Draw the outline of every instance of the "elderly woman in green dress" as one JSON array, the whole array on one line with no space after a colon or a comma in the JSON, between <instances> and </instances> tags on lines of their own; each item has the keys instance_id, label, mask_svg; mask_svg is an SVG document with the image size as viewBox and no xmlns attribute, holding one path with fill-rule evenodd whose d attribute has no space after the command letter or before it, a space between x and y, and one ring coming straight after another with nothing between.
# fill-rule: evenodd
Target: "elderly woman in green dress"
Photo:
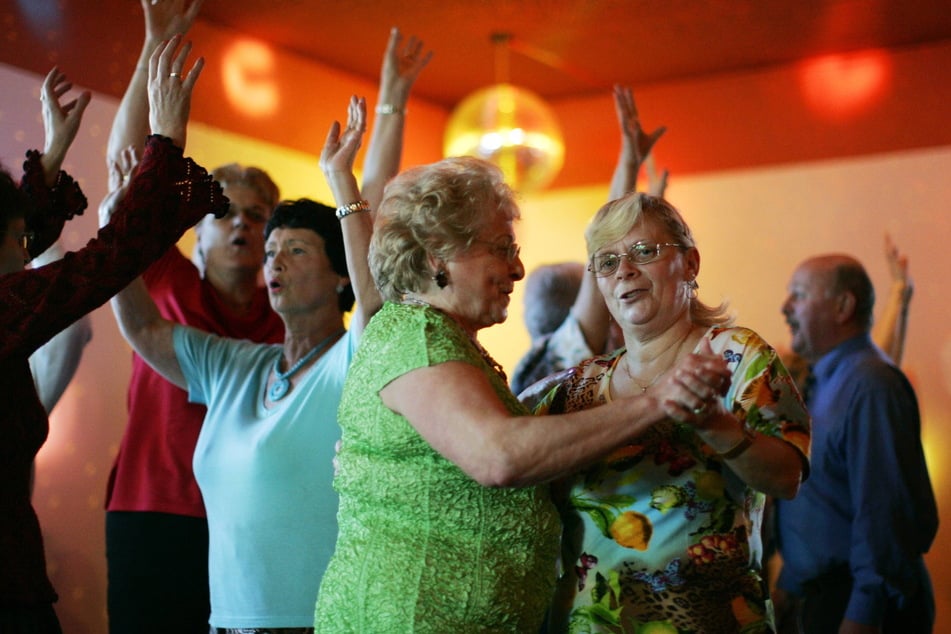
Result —
<instances>
[{"instance_id":1,"label":"elderly woman in green dress","mask_svg":"<svg viewBox=\"0 0 951 634\"><path fill-rule=\"evenodd\" d=\"M367 326L346 382L338 417L342 433L335 486L340 496L338 541L318 597L315 630L341 632L538 632L553 591L560 524L546 484L628 444L675 412L687 419L729 384L727 361L703 351L682 354L649 389L594 410L561 416L534 417L511 395L500 367L477 340L480 330L505 321L511 293L524 274L514 227L519 211L497 167L473 158L452 158L404 172L387 186L374 226L369 267L386 303Z\"/></svg>"}]
</instances>

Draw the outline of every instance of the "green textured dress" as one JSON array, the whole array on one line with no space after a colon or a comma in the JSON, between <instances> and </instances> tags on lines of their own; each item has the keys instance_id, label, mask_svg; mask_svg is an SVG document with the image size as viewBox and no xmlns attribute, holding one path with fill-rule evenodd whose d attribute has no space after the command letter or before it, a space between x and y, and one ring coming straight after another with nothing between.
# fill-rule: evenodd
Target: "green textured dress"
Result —
<instances>
[{"instance_id":1,"label":"green textured dress","mask_svg":"<svg viewBox=\"0 0 951 634\"><path fill-rule=\"evenodd\" d=\"M467 362L484 370L499 397L514 414L528 414L509 391L503 377L492 369L463 331L451 318L429 307L386 303L368 324L348 375L339 411L342 440L334 486L340 494L339 531L335 552L322 582L316 608L315 629L321 633L399 633L538 632L553 591L560 523L547 486L508 489L483 487L434 450L403 417L386 408L378 394L391 381L415 369L453 361Z\"/></svg>"}]
</instances>

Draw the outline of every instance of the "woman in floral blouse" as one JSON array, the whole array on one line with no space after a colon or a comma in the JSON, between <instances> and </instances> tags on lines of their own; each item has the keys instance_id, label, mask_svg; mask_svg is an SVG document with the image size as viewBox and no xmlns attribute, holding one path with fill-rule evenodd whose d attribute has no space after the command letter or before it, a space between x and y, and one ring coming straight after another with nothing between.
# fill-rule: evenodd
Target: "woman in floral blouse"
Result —
<instances>
[{"instance_id":1,"label":"woman in floral blouse","mask_svg":"<svg viewBox=\"0 0 951 634\"><path fill-rule=\"evenodd\" d=\"M661 380L679 380L677 360L694 353L722 356L732 374L732 383L719 393L703 385L691 386L690 397L662 403L668 418L645 431L635 441L560 483L559 490L564 526L562 569L551 617L552 632L704 632L708 634L773 631L772 607L761 569L760 525L765 496L793 498L808 470L809 418L798 393L775 351L752 330L732 326L724 306L708 307L696 298L700 256L688 227L675 209L661 198L635 193L603 206L586 231L590 273L594 275L611 313L624 332L625 348L583 363L546 396L539 408L539 413L564 413L601 406L619 398L650 394Z\"/></svg>"}]
</instances>

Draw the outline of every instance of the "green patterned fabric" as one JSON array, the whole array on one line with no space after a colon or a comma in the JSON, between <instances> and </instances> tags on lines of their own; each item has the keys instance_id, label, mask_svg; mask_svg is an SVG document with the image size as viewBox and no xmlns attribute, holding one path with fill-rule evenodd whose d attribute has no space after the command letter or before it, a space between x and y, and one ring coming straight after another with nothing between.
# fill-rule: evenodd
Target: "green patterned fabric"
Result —
<instances>
[{"instance_id":1,"label":"green patterned fabric","mask_svg":"<svg viewBox=\"0 0 951 634\"><path fill-rule=\"evenodd\" d=\"M452 361L467 362L484 370L497 394L513 414L527 414L459 326L447 316L429 307L387 303L368 324L345 385L339 413L342 436L335 487L340 494L339 531L336 549L322 583L316 609L316 632L361 633L537 632L552 595L560 526L546 486L511 489L482 487L432 448L405 419L385 407L377 393L391 381L413 370Z\"/></svg>"}]
</instances>

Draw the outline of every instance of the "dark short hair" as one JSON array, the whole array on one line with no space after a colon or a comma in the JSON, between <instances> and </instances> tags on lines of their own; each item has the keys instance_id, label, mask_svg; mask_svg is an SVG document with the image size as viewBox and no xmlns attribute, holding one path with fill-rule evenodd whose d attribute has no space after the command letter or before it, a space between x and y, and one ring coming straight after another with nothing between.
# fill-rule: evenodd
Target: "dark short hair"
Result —
<instances>
[{"instance_id":1,"label":"dark short hair","mask_svg":"<svg viewBox=\"0 0 951 634\"><path fill-rule=\"evenodd\" d=\"M342 231L334 209L324 204L305 198L292 201L282 201L276 207L268 220L264 230L264 236L266 241L274 230L279 228L298 229L310 229L322 238L326 254L335 273L342 276L349 277ZM349 311L353 306L355 299L351 283L338 294L338 305L342 312Z\"/></svg>"},{"instance_id":2,"label":"dark short hair","mask_svg":"<svg viewBox=\"0 0 951 634\"><path fill-rule=\"evenodd\" d=\"M838 292L850 292L855 298L855 309L854 313L856 322L866 330L872 326L875 297L874 286L863 266L856 260L850 258L835 266L833 273L833 291Z\"/></svg>"},{"instance_id":3,"label":"dark short hair","mask_svg":"<svg viewBox=\"0 0 951 634\"><path fill-rule=\"evenodd\" d=\"M31 199L19 188L16 182L3 166L0 166L0 239L4 239L11 220L18 218L26 218L31 213L33 206Z\"/></svg>"}]
</instances>

